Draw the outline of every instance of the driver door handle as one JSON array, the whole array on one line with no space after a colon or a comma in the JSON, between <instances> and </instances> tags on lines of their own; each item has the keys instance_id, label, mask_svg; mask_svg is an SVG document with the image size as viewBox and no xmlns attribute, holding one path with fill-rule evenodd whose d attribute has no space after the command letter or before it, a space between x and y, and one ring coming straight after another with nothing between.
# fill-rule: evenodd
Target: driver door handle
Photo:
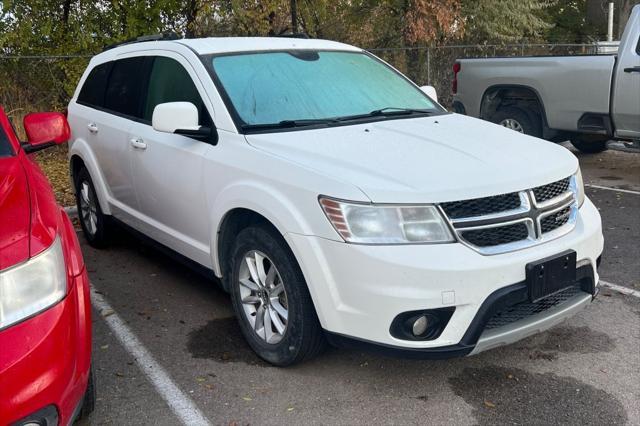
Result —
<instances>
[{"instance_id":1,"label":"driver door handle","mask_svg":"<svg viewBox=\"0 0 640 426\"><path fill-rule=\"evenodd\" d=\"M147 148L147 144L140 138L131 138L130 141L130 143L133 148L143 150Z\"/></svg>"},{"instance_id":2,"label":"driver door handle","mask_svg":"<svg viewBox=\"0 0 640 426\"><path fill-rule=\"evenodd\" d=\"M98 126L94 123L92 122L88 124L87 127L90 133L95 134L98 132Z\"/></svg>"},{"instance_id":3,"label":"driver door handle","mask_svg":"<svg viewBox=\"0 0 640 426\"><path fill-rule=\"evenodd\" d=\"M630 73L633 72L639 72L640 74L640 66L636 66L634 67L624 68L624 72Z\"/></svg>"}]
</instances>

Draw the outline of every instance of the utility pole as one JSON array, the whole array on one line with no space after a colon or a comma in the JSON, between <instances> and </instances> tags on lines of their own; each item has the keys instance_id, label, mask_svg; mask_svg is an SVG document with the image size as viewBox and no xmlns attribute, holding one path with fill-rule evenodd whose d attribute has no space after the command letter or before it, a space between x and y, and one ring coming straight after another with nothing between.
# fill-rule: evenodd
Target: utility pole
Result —
<instances>
[{"instance_id":1,"label":"utility pole","mask_svg":"<svg viewBox=\"0 0 640 426\"><path fill-rule=\"evenodd\" d=\"M612 40L613 42L613 34L614 12L614 3L609 1L608 6L608 13L607 20L608 18L607 35L607 41L611 42Z\"/></svg>"},{"instance_id":2,"label":"utility pole","mask_svg":"<svg viewBox=\"0 0 640 426\"><path fill-rule=\"evenodd\" d=\"M291 14L291 25L292 33L295 34L298 32L297 25L298 20L297 17L297 5L296 0L291 0L290 4Z\"/></svg>"}]
</instances>

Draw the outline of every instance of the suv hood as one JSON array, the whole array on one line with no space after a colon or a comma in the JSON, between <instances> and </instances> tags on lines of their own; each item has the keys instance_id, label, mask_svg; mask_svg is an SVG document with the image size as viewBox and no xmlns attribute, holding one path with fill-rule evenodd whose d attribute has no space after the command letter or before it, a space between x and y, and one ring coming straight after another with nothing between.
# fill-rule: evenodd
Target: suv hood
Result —
<instances>
[{"instance_id":1,"label":"suv hood","mask_svg":"<svg viewBox=\"0 0 640 426\"><path fill-rule=\"evenodd\" d=\"M28 259L29 253L30 209L30 202L26 174L17 156L0 158L0 210L2 219L0 221L0 270L10 267Z\"/></svg>"},{"instance_id":2,"label":"suv hood","mask_svg":"<svg viewBox=\"0 0 640 426\"><path fill-rule=\"evenodd\" d=\"M340 179L356 186L367 195L372 202L387 203L423 203L453 201L505 193L530 188L564 178L576 172L578 165L577 158L562 146L522 134L488 122L456 114L446 114L432 117L396 119L363 124L265 134L245 135L248 143L259 149L320 173ZM323 194L331 197L341 194Z\"/></svg>"}]
</instances>

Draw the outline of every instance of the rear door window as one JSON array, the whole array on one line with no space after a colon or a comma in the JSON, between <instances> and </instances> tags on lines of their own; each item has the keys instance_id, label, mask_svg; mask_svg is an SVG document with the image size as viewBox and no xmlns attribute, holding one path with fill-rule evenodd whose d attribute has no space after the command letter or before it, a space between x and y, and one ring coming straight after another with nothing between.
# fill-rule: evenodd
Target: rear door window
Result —
<instances>
[{"instance_id":1,"label":"rear door window","mask_svg":"<svg viewBox=\"0 0 640 426\"><path fill-rule=\"evenodd\" d=\"M124 116L135 118L141 118L141 113L142 97L146 84L149 67L151 63L151 57L135 57L115 61L109 76L105 97L104 108Z\"/></svg>"},{"instance_id":2,"label":"rear door window","mask_svg":"<svg viewBox=\"0 0 640 426\"><path fill-rule=\"evenodd\" d=\"M77 102L86 106L101 108L104 108L104 102L105 92L109 75L113 62L107 62L94 67L89 74L78 96Z\"/></svg>"},{"instance_id":3,"label":"rear door window","mask_svg":"<svg viewBox=\"0 0 640 426\"><path fill-rule=\"evenodd\" d=\"M149 87L144 108L143 120L151 122L154 109L158 104L170 102L189 102L195 105L198 109L200 121L199 124L203 126L210 126L212 121L201 97L191 77L183 66L177 61L171 58L159 56L155 57L149 79Z\"/></svg>"}]
</instances>

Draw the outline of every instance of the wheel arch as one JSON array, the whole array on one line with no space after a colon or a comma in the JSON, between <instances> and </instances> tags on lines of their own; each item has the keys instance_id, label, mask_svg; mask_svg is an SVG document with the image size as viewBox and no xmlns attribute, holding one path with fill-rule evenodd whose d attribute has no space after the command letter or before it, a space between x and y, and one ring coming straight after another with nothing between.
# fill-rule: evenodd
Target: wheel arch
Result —
<instances>
[{"instance_id":1,"label":"wheel arch","mask_svg":"<svg viewBox=\"0 0 640 426\"><path fill-rule=\"evenodd\" d=\"M111 216L111 212L107 197L107 187L96 160L88 144L83 139L77 139L71 144L69 151L69 156L70 178L75 191L75 184L74 180L77 173L83 165L87 169L92 179L98 200L103 213Z\"/></svg>"},{"instance_id":2,"label":"wheel arch","mask_svg":"<svg viewBox=\"0 0 640 426\"><path fill-rule=\"evenodd\" d=\"M518 99L524 103L536 103L538 111L542 120L542 124L544 128L549 128L544 104L538 90L533 87L527 85L513 84L498 84L490 86L485 90L481 99L479 117L483 119L488 120L493 113L498 109L504 99Z\"/></svg>"}]
</instances>

